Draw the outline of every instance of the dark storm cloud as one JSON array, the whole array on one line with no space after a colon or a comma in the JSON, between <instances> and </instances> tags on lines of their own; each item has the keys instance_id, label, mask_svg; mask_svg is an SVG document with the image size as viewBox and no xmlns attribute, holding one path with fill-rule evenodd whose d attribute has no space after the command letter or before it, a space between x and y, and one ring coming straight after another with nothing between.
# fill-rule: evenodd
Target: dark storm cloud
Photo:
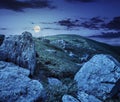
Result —
<instances>
[{"instance_id":1,"label":"dark storm cloud","mask_svg":"<svg viewBox=\"0 0 120 102\"><path fill-rule=\"evenodd\" d=\"M104 32L100 35L94 35L89 37L93 37L102 38L109 39L120 38L120 32L112 32L104 33Z\"/></svg>"},{"instance_id":2,"label":"dark storm cloud","mask_svg":"<svg viewBox=\"0 0 120 102\"><path fill-rule=\"evenodd\" d=\"M84 2L85 3L90 2L94 2L96 0L66 0L64 1L71 2Z\"/></svg>"},{"instance_id":3,"label":"dark storm cloud","mask_svg":"<svg viewBox=\"0 0 120 102\"><path fill-rule=\"evenodd\" d=\"M7 28L0 28L0 30L7 30Z\"/></svg>"},{"instance_id":4,"label":"dark storm cloud","mask_svg":"<svg viewBox=\"0 0 120 102\"><path fill-rule=\"evenodd\" d=\"M56 23L62 26L68 27L66 28L68 29L76 27L79 27L79 20L72 20L68 18L69 19L61 20L57 22Z\"/></svg>"},{"instance_id":5,"label":"dark storm cloud","mask_svg":"<svg viewBox=\"0 0 120 102\"><path fill-rule=\"evenodd\" d=\"M118 17L114 17L113 20L112 20L104 26L107 28L113 30L120 30L120 16Z\"/></svg>"},{"instance_id":6,"label":"dark storm cloud","mask_svg":"<svg viewBox=\"0 0 120 102\"><path fill-rule=\"evenodd\" d=\"M24 1L10 0L0 0L0 9L6 9L16 11L22 11L26 8L48 8L52 9L56 7L52 6L50 1L48 0L28 0Z\"/></svg>"}]
</instances>

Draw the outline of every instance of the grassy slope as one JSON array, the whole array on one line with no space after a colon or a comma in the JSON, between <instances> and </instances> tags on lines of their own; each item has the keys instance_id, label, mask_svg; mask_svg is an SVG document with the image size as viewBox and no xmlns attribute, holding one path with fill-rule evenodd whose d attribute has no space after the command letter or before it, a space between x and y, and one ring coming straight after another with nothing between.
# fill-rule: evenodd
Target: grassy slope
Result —
<instances>
[{"instance_id":1,"label":"grassy slope","mask_svg":"<svg viewBox=\"0 0 120 102\"><path fill-rule=\"evenodd\" d=\"M46 69L50 71L49 74L55 77L61 78L62 77L71 77L69 76L73 77L73 75L79 70L78 65L76 65L76 63L80 64L84 63L79 59L81 58L85 55L87 54L89 55L87 60L89 60L93 55L98 54L109 54L116 58L118 60L120 60L119 52L117 51L118 47L115 47L102 43L91 40L77 35L57 35L53 36L49 36L42 38L35 38L36 51L37 51L39 57L38 58L38 63L45 67ZM51 43L50 42L53 42L57 40L61 40L61 39L67 42L68 46L66 49L61 48L59 45ZM68 53L71 52L75 54L77 56L73 57L70 57ZM64 50L67 50L67 52L66 54ZM46 41L47 39L49 42Z\"/></svg>"},{"instance_id":2,"label":"grassy slope","mask_svg":"<svg viewBox=\"0 0 120 102\"><path fill-rule=\"evenodd\" d=\"M115 46L111 46L107 44L103 43L88 39L78 35L58 35L54 36L49 36L45 38L48 39L51 41L56 40L63 39L71 43L72 44L77 44L81 45L79 49L75 49L78 50L80 49L81 50L85 49L85 53L88 52L88 53L92 53L92 52L96 54L97 53L103 53L110 54L118 59L120 59L120 57L117 55L120 55L120 50L119 52L120 46L116 46L115 48ZM94 51L95 50L97 51ZM83 52L82 53L83 55Z\"/></svg>"}]
</instances>

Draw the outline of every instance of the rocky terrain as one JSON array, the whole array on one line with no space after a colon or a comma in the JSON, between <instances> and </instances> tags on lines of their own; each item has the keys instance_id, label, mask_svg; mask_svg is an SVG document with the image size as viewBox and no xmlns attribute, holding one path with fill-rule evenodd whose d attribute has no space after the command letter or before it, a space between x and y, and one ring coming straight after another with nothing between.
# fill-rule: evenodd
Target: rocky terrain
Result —
<instances>
[{"instance_id":1,"label":"rocky terrain","mask_svg":"<svg viewBox=\"0 0 120 102\"><path fill-rule=\"evenodd\" d=\"M50 36L38 38L33 38L29 32L25 32L20 35L14 35L6 37L4 35L0 35L0 102L119 102L120 87L120 56L119 47L115 47L88 39L77 35L62 35Z\"/></svg>"}]
</instances>

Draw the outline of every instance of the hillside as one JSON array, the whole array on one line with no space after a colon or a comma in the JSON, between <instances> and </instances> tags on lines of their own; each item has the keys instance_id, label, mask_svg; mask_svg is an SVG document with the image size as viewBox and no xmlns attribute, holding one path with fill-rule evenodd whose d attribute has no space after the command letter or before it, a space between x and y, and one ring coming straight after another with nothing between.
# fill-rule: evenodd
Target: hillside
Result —
<instances>
[{"instance_id":1,"label":"hillside","mask_svg":"<svg viewBox=\"0 0 120 102\"><path fill-rule=\"evenodd\" d=\"M120 61L120 58L119 53L115 47L102 43L91 40L77 35L57 35L53 36L50 36L38 38L34 38L36 51L37 51L37 69L35 79L42 81L46 85L48 92L48 102L50 102L61 99L62 95L66 93L68 94L68 93L73 96L76 97L76 90L77 90L75 86L76 85L73 80L74 76L82 66L86 62L96 54L108 54L114 57ZM60 87L56 87L57 91L54 89L53 88L51 89L47 84L47 80L50 76L51 77L59 79L64 85L62 89ZM69 88L66 90L65 86L72 87L70 91ZM50 95L52 97L52 101L50 97Z\"/></svg>"},{"instance_id":2,"label":"hillside","mask_svg":"<svg viewBox=\"0 0 120 102\"><path fill-rule=\"evenodd\" d=\"M119 49L118 51L119 47L115 47L102 43L92 40L76 35L57 35L53 36L49 36L41 38L34 38L36 51L37 51L38 58L38 62L49 69L52 75L56 77L65 77L69 76L72 77L72 73L74 76L74 73L79 69L79 65L80 66L90 59L93 55L98 54L109 54L116 58L116 59L120 60ZM73 72L73 67L74 69L75 72ZM66 73L68 74L63 74Z\"/></svg>"},{"instance_id":3,"label":"hillside","mask_svg":"<svg viewBox=\"0 0 120 102\"><path fill-rule=\"evenodd\" d=\"M17 102L22 102L27 100L29 102L104 102L102 101L109 102L112 98L112 102L116 102L113 98L119 98L119 93L120 67L120 60L119 47L115 46L111 46L106 44L97 42L77 35L59 35L42 37L36 38L32 37L32 34L28 32L24 32L20 35L12 35L7 37L3 35L0 38L0 87L1 91L0 98L0 102L10 102L8 101Z\"/></svg>"}]
</instances>

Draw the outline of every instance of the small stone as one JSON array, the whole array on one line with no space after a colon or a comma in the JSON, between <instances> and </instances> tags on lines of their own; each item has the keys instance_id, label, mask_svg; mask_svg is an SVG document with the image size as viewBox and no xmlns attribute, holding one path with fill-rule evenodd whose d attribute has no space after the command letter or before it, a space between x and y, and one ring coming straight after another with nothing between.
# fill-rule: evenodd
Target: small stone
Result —
<instances>
[{"instance_id":1,"label":"small stone","mask_svg":"<svg viewBox=\"0 0 120 102\"><path fill-rule=\"evenodd\" d=\"M61 86L62 84L62 83L59 79L55 78L48 78L48 81L49 85L57 86Z\"/></svg>"},{"instance_id":2,"label":"small stone","mask_svg":"<svg viewBox=\"0 0 120 102\"><path fill-rule=\"evenodd\" d=\"M70 95L64 95L62 98L62 102L81 102L77 100L77 99Z\"/></svg>"}]
</instances>

